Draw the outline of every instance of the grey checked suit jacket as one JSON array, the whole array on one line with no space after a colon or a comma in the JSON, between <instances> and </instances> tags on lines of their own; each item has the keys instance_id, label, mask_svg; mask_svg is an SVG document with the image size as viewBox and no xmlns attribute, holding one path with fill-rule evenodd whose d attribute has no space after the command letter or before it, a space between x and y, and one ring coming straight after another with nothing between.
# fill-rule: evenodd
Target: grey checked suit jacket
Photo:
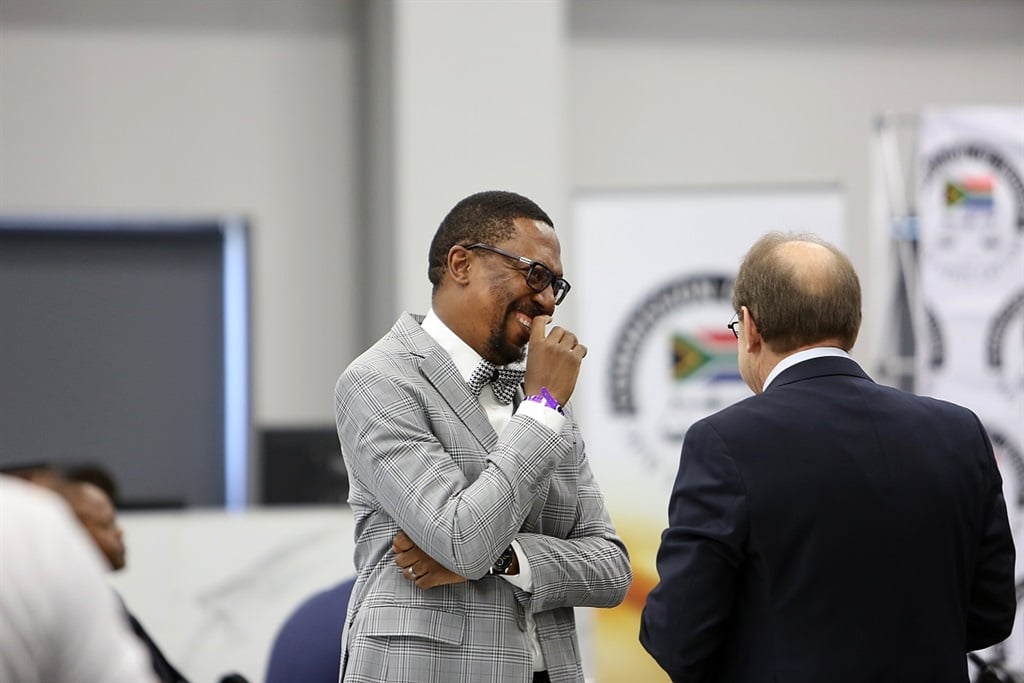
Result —
<instances>
[{"instance_id":1,"label":"grey checked suit jacket","mask_svg":"<svg viewBox=\"0 0 1024 683\"><path fill-rule=\"evenodd\" d=\"M552 683L583 680L572 606L611 607L622 601L633 578L626 549L614 530L587 461L581 436L569 405L564 429L558 434L530 418L516 414L499 440L477 398L471 394L450 358L419 325L421 319L404 313L389 332L342 373L335 391L337 426L351 486L349 500L355 516L355 560L358 576L347 615L342 674L344 682L526 682L532 678L532 659L523 613L532 612ZM469 581L423 590L402 576L390 548L393 536L402 529L423 551ZM524 593L502 578L487 575L490 565L515 538L529 560L535 589Z\"/></svg>"}]
</instances>

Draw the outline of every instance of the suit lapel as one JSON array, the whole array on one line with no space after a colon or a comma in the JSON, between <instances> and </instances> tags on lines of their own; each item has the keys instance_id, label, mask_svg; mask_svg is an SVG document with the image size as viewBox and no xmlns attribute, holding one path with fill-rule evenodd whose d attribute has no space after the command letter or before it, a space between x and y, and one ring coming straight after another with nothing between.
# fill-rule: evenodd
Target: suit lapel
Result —
<instances>
[{"instance_id":1,"label":"suit lapel","mask_svg":"<svg viewBox=\"0 0 1024 683\"><path fill-rule=\"evenodd\" d=\"M471 393L447 354L435 346L421 362L420 369L424 376L434 387L457 416L488 451L492 449L498 438L476 396Z\"/></svg>"},{"instance_id":2,"label":"suit lapel","mask_svg":"<svg viewBox=\"0 0 1024 683\"><path fill-rule=\"evenodd\" d=\"M412 353L421 357L420 370L424 379L433 386L455 414L488 452L494 448L498 438L476 396L471 393L466 383L459 374L452 360L420 326L423 317L406 314L401 317L392 330L398 340ZM550 481L546 481L542 490L538 492L536 499L522 527L525 532L540 532L542 523L541 515L549 492ZM521 386L512 400L515 409L525 397Z\"/></svg>"},{"instance_id":3,"label":"suit lapel","mask_svg":"<svg viewBox=\"0 0 1024 683\"><path fill-rule=\"evenodd\" d=\"M497 441L497 437L477 397L472 394L451 359L421 327L422 317L405 314L393 329L398 340L413 353L421 357L420 370L423 376L437 391L455 414L486 450L490 451Z\"/></svg>"}]
</instances>

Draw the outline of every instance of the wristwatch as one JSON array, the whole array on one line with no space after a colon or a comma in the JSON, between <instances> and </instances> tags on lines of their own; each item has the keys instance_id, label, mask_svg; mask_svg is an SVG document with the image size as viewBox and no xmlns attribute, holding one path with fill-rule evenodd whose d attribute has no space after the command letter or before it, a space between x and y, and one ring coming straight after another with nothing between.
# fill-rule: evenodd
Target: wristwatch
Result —
<instances>
[{"instance_id":1,"label":"wristwatch","mask_svg":"<svg viewBox=\"0 0 1024 683\"><path fill-rule=\"evenodd\" d=\"M508 574L511 566L516 557L514 549L510 544L506 549L497 559L489 570L489 575L501 575Z\"/></svg>"}]
</instances>

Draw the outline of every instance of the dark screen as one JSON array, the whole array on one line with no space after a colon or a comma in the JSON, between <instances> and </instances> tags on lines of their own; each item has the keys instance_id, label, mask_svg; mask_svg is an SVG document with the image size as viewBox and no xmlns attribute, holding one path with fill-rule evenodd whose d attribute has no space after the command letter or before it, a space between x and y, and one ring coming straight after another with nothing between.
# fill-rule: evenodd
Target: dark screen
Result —
<instances>
[{"instance_id":1,"label":"dark screen","mask_svg":"<svg viewBox=\"0 0 1024 683\"><path fill-rule=\"evenodd\" d=\"M222 505L225 499L224 414L224 332L223 235L216 224L156 225L33 225L27 230L7 219L0 227L0 466L38 460L62 466L97 464L108 470L118 483L121 500L135 507L179 505Z\"/></svg>"}]
</instances>

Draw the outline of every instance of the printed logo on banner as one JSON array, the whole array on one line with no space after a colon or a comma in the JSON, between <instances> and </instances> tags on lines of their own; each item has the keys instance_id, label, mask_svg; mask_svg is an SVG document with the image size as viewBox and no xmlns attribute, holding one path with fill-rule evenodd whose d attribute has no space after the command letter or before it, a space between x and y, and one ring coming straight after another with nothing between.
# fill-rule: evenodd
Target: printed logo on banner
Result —
<instances>
[{"instance_id":1,"label":"printed logo on banner","mask_svg":"<svg viewBox=\"0 0 1024 683\"><path fill-rule=\"evenodd\" d=\"M992 442L999 468L1004 480L1004 493L1011 494L1006 496L1007 502L1019 512L1024 514L1024 456L1019 445L1008 435L1001 430L987 424L986 429Z\"/></svg>"},{"instance_id":2,"label":"printed logo on banner","mask_svg":"<svg viewBox=\"0 0 1024 683\"><path fill-rule=\"evenodd\" d=\"M998 386L1010 399L1024 397L1024 292L1021 292L997 312L988 328L987 341L987 364L998 374Z\"/></svg>"},{"instance_id":3,"label":"printed logo on banner","mask_svg":"<svg viewBox=\"0 0 1024 683\"><path fill-rule=\"evenodd\" d=\"M921 346L925 351L925 357L928 367L935 369L941 368L945 359L945 343L943 334L937 318L934 312L931 308L925 308L924 313L927 335L927 346Z\"/></svg>"},{"instance_id":4,"label":"printed logo on banner","mask_svg":"<svg viewBox=\"0 0 1024 683\"><path fill-rule=\"evenodd\" d=\"M942 370L945 363L947 354L945 338L942 327L932 307L924 306L922 310L923 330L917 340L917 354L928 371L917 375L916 388L917 393L931 394L933 390L932 383Z\"/></svg>"},{"instance_id":5,"label":"printed logo on banner","mask_svg":"<svg viewBox=\"0 0 1024 683\"><path fill-rule=\"evenodd\" d=\"M1024 237L1024 183L1009 161L998 151L983 144L972 143L955 145L941 149L926 160L919 200L922 214L935 211L934 230L922 235L929 239L929 248L922 253L951 278L970 280L992 277L1010 264L1016 263Z\"/></svg>"},{"instance_id":6,"label":"printed logo on banner","mask_svg":"<svg viewBox=\"0 0 1024 683\"><path fill-rule=\"evenodd\" d=\"M613 414L628 421L628 438L633 454L639 457L642 465L659 476L674 477L683 436L693 422L750 394L738 373L736 338L725 326L733 313L731 305L732 277L724 275L685 275L653 291L631 310L614 341L609 369L611 410Z\"/></svg>"}]
</instances>

